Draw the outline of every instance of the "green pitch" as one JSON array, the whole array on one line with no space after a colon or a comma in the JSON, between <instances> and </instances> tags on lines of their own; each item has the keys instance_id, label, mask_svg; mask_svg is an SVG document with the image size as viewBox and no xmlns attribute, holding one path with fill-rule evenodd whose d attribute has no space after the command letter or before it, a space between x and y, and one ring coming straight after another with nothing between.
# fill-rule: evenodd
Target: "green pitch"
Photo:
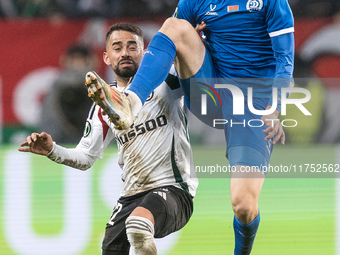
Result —
<instances>
[{"instance_id":1,"label":"green pitch","mask_svg":"<svg viewBox=\"0 0 340 255\"><path fill-rule=\"evenodd\" d=\"M335 231L336 209L335 178L266 178L259 201L261 213L261 221L252 255L313 255L326 254L335 255ZM8 228L13 226L6 221L8 214L8 201L5 201L9 193L8 171L24 168L31 172L28 182L32 185L29 191L31 195L28 212L22 211L22 215L29 213L29 224L34 238L56 238L65 228L65 183L65 168L39 156L27 154L30 160L28 166L23 163L22 153L15 152L15 148L1 148L0 153L0 248L2 255L22 254L12 242L8 233ZM178 241L169 248L168 255L206 255L233 254L234 241L232 224L233 216L229 196L229 178L216 178L208 176L212 178L199 178L200 183L195 200L193 217L188 224L179 234ZM104 230L114 204L110 205L106 202L101 191L102 182L106 165L117 150L113 147L106 150L104 159L97 161L92 169L84 173L90 175L88 185L91 192L88 207L90 211L90 222L83 222L90 225L88 239L74 254L89 255L101 254L100 245ZM272 159L271 164L276 165L291 163L296 164L332 164L336 163L335 147L330 147L315 145L309 147L287 146L276 146ZM211 148L194 146L194 156L196 165L213 164L217 162L225 163L223 148ZM65 246L73 246L77 239L64 243ZM12 169L10 162L17 158L17 162L12 163ZM35 247L31 247L33 255Z\"/></svg>"},{"instance_id":2,"label":"green pitch","mask_svg":"<svg viewBox=\"0 0 340 255\"><path fill-rule=\"evenodd\" d=\"M253 250L252 255L302 255L335 254L335 179L331 178L266 178L259 200L261 214L261 222ZM234 237L232 224L233 216L229 196L229 185L230 179L224 178L200 178L200 184L195 201L194 215L188 225L183 229L181 239L171 254L210 254L214 255L223 254L233 254ZM276 146L271 162L272 165L289 164L335 163L335 147L317 146L306 147L298 146ZM200 148L194 147L195 164L209 164L209 157L213 158L211 163L218 161L217 156L224 152L222 148Z\"/></svg>"}]
</instances>

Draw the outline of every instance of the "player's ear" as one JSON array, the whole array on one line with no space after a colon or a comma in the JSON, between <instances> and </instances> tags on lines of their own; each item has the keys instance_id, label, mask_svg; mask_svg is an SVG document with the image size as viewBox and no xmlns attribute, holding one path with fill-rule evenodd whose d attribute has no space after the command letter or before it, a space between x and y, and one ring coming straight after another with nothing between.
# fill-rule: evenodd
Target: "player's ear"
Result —
<instances>
[{"instance_id":1,"label":"player's ear","mask_svg":"<svg viewBox=\"0 0 340 255\"><path fill-rule=\"evenodd\" d=\"M106 65L110 66L111 64L110 59L108 57L107 52L103 52L103 60Z\"/></svg>"}]
</instances>

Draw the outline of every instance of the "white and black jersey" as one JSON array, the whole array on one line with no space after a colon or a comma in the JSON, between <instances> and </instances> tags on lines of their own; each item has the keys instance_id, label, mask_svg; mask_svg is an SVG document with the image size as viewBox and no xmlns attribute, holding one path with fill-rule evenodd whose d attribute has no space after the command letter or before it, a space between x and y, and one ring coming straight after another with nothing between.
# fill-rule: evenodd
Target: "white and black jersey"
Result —
<instances>
[{"instance_id":1,"label":"white and black jersey","mask_svg":"<svg viewBox=\"0 0 340 255\"><path fill-rule=\"evenodd\" d=\"M93 157L99 158L103 158L103 152L113 138L116 139L118 146L118 163L124 172L122 174L123 188L121 192L121 196L128 196L159 187L170 185L176 186L187 191L194 197L198 183L193 168L192 152L188 137L186 117L184 110L184 106L183 93L176 76L174 68L172 68L169 75L165 81L153 91L139 112L133 125L128 130L116 130L106 115L102 115L100 107L95 105L92 108L89 115L85 132L76 148ZM111 84L121 91L128 88L117 87L117 84Z\"/></svg>"}]
</instances>

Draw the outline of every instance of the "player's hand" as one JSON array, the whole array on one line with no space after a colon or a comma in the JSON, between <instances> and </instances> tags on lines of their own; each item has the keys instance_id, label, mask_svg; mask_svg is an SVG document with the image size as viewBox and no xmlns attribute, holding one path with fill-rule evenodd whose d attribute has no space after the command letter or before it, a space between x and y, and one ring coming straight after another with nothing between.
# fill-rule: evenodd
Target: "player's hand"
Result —
<instances>
[{"instance_id":1,"label":"player's hand","mask_svg":"<svg viewBox=\"0 0 340 255\"><path fill-rule=\"evenodd\" d=\"M53 142L52 137L48 134L44 132L43 132L39 134L37 133L32 133L32 134L28 136L26 141L20 144L21 147L18 150L22 152L29 152L41 155L46 155L52 150L53 146Z\"/></svg>"},{"instance_id":2,"label":"player's hand","mask_svg":"<svg viewBox=\"0 0 340 255\"><path fill-rule=\"evenodd\" d=\"M203 32L206 28L206 23L203 21L202 20L201 24L197 25L195 28L196 31L200 37L203 42L204 40L204 38L202 36L202 30Z\"/></svg>"},{"instance_id":3,"label":"player's hand","mask_svg":"<svg viewBox=\"0 0 340 255\"><path fill-rule=\"evenodd\" d=\"M279 119L278 120L279 112L278 110L275 110L275 112L271 114L267 115L263 115L261 119L267 127L265 130L262 131L267 134L269 134L265 137L265 141L267 141L275 136L274 141L273 139L273 144L276 144L281 138L281 144L284 145L285 143L285 134L283 128ZM271 108L271 106L269 106L265 109L267 109Z\"/></svg>"}]
</instances>

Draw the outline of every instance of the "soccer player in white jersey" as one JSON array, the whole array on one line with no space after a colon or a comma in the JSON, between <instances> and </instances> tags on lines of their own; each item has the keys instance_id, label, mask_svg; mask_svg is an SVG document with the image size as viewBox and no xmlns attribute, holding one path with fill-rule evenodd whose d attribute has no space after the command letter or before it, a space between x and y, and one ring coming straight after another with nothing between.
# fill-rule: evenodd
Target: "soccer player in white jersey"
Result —
<instances>
[{"instance_id":1,"label":"soccer player in white jersey","mask_svg":"<svg viewBox=\"0 0 340 255\"><path fill-rule=\"evenodd\" d=\"M218 125L225 130L226 153L230 166L236 170L232 175L230 184L231 202L234 215L235 255L250 255L260 221L260 211L258 207L258 200L265 176L261 171L268 166L274 145L281 139L281 144L285 143L285 134L278 117L280 112L280 102L274 95L281 99L281 91L293 85L294 49L294 19L287 0L230 0L226 1L208 0L180 0L174 16L166 20L149 44L140 66L128 90L124 93L116 93L117 102L131 102L131 110L122 111L119 103L111 107L118 117L114 120L119 127L123 128L133 121L135 113L149 95L164 79L174 62L185 97L186 102L193 114L207 124L213 126L213 120L231 120L237 124ZM204 44L194 29L199 23L203 26L205 39ZM255 119L263 124L261 126L241 125ZM258 174L244 172L249 166L258 169ZM206 106L206 114L201 114L202 106ZM206 103L200 99L205 92ZM218 104L212 97L213 93L219 100ZM229 90L225 85L233 85ZM283 92L283 98L287 95Z\"/></svg>"},{"instance_id":2,"label":"soccer player in white jersey","mask_svg":"<svg viewBox=\"0 0 340 255\"><path fill-rule=\"evenodd\" d=\"M96 103L90 111L83 137L76 148L68 149L54 143L51 136L45 132L39 133L32 133L20 146L19 151L44 155L53 161L83 170L90 168L97 158L103 158L103 152L114 137L118 145L119 164L123 171L122 175L123 187L120 197L107 224L106 231L102 246L102 255L128 255L131 249L137 254L153 255L158 253L153 239L163 237L182 228L191 217L193 209L193 201L198 183L192 167L192 153L188 138L182 91L172 69L169 75L163 83L152 92L131 126L123 130L119 130L111 121L112 115L103 113L109 111L108 105L111 98L111 87L104 82L95 72L90 72L85 76L89 94ZM111 86L122 92L127 89L131 80L138 68L143 55L143 38L142 31L137 27L128 23L119 23L112 26L106 36L106 51L103 55L104 62L112 67L116 80Z\"/></svg>"}]
</instances>

